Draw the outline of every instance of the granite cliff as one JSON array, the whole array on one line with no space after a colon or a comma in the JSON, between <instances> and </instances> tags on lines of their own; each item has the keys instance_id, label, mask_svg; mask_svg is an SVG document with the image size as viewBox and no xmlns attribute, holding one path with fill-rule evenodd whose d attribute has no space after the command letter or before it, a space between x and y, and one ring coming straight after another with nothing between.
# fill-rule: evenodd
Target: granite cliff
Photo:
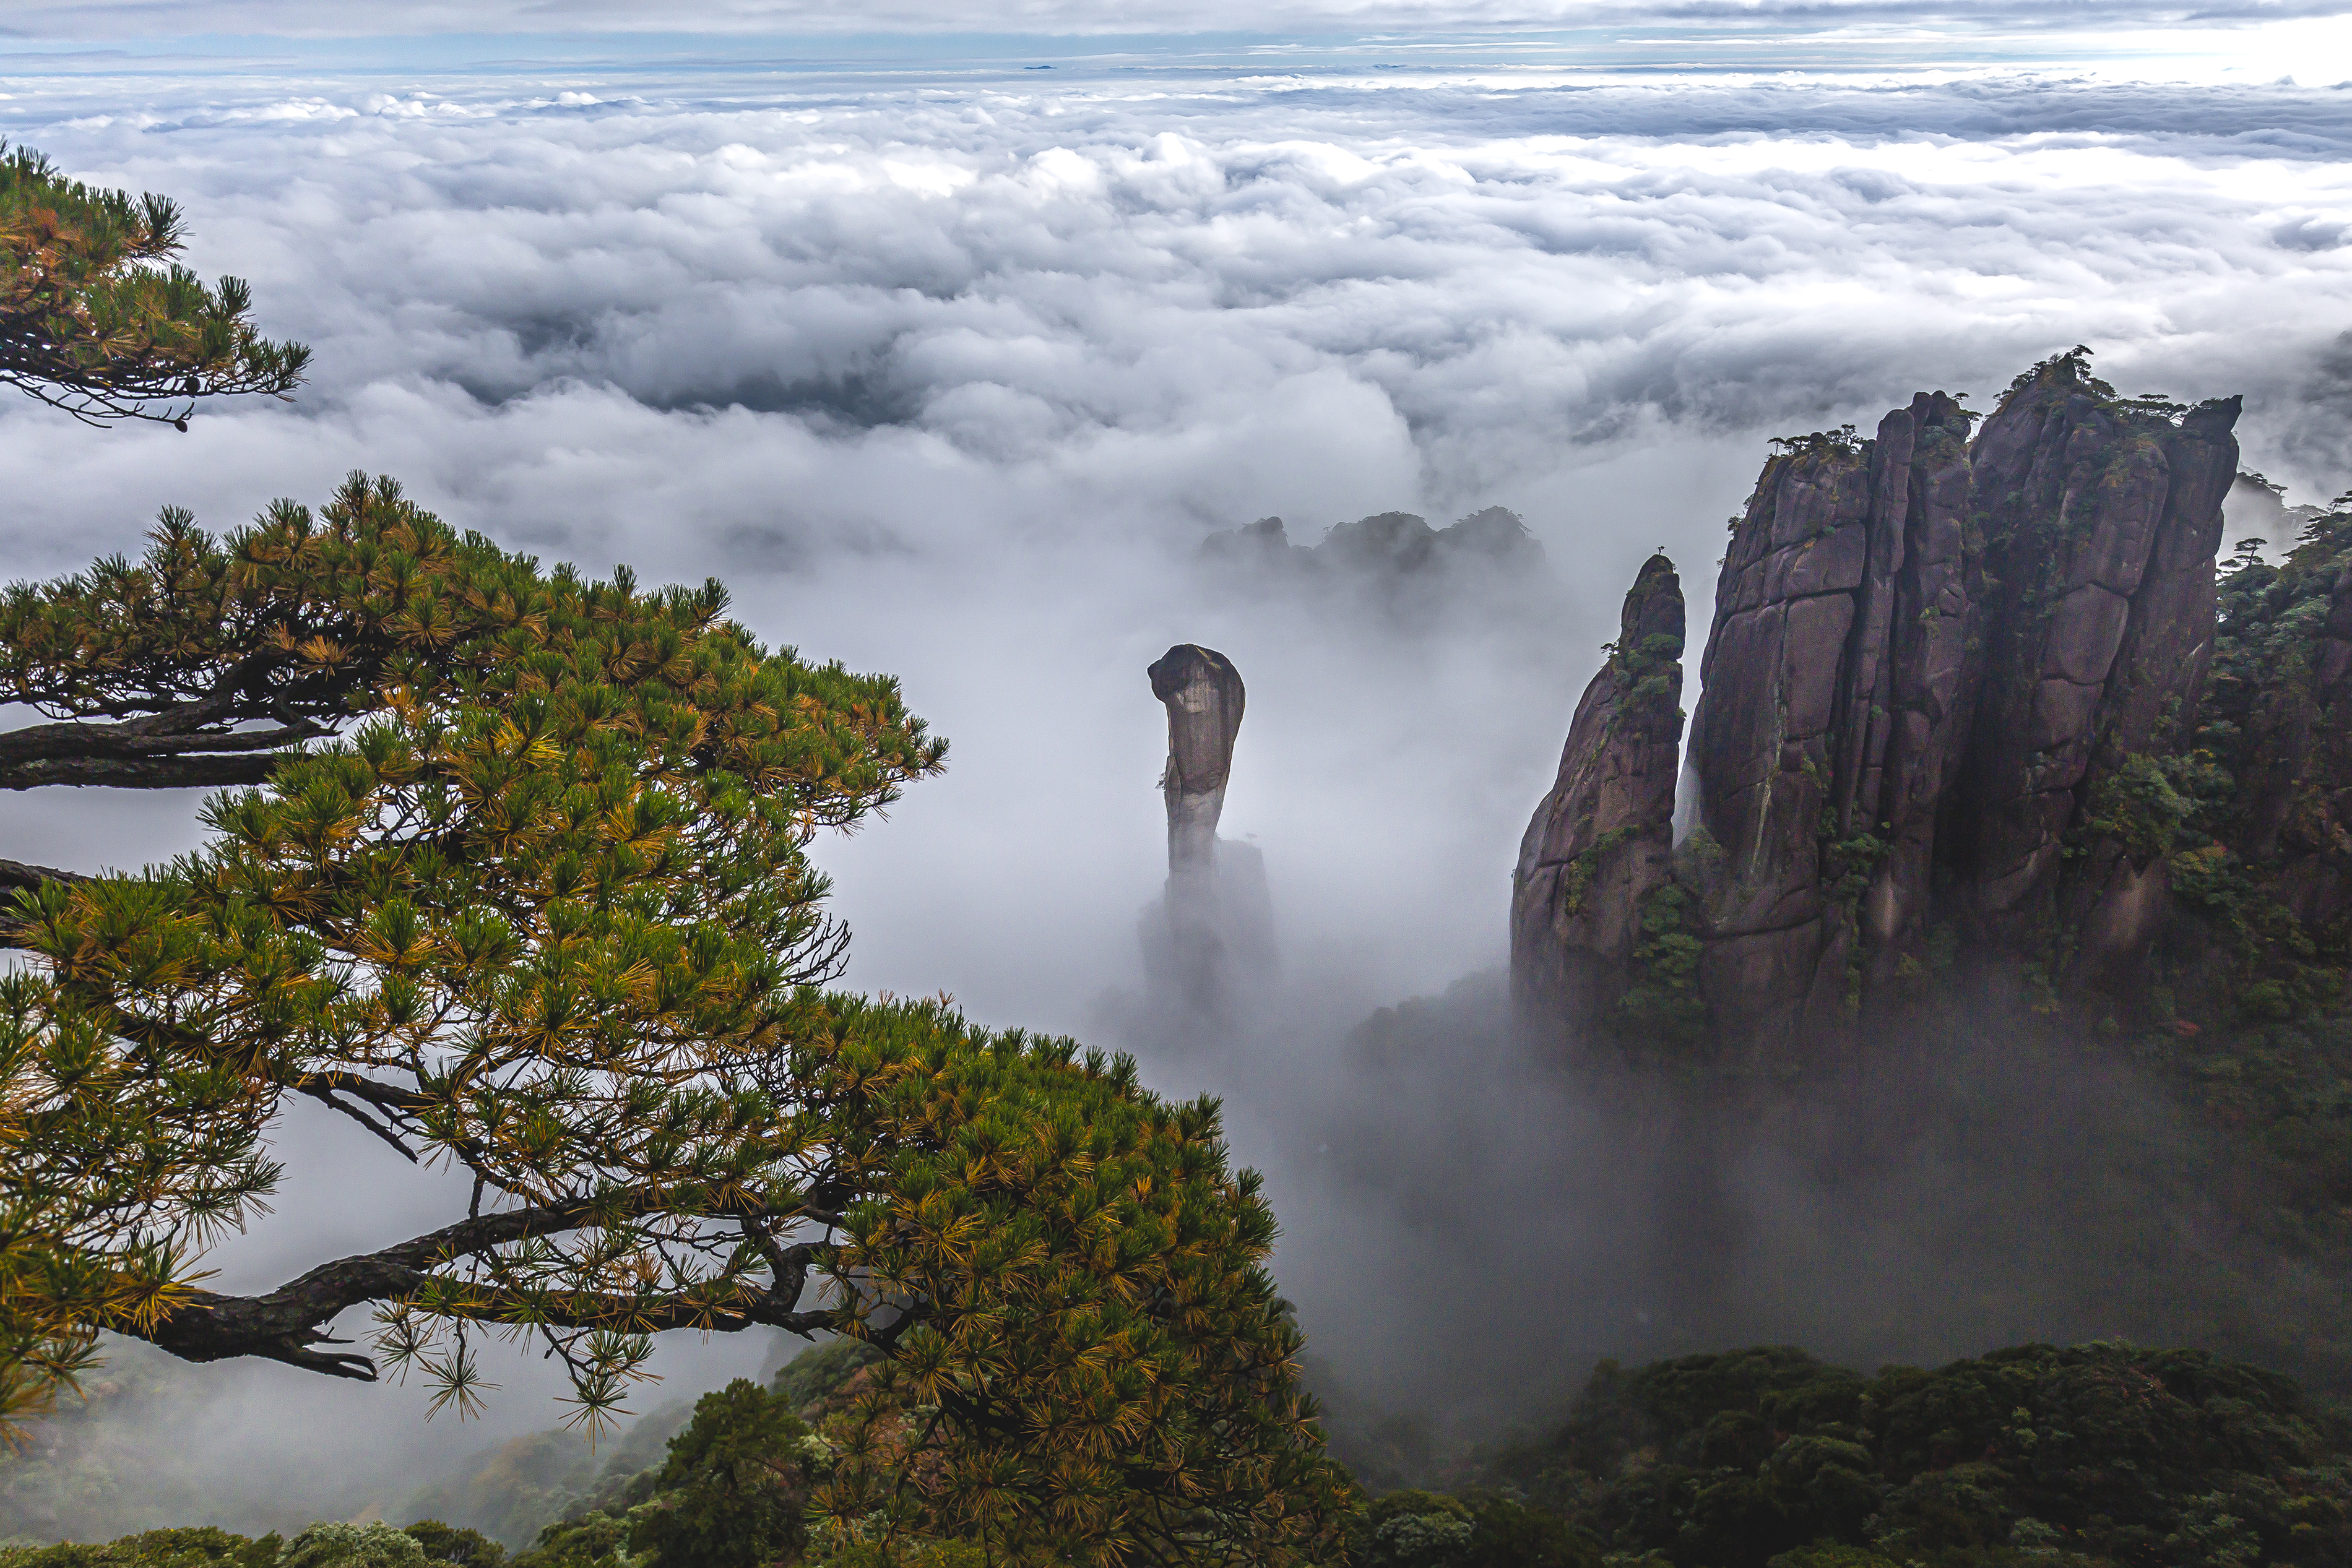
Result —
<instances>
[{"instance_id":1,"label":"granite cliff","mask_svg":"<svg viewBox=\"0 0 2352 1568\"><path fill-rule=\"evenodd\" d=\"M1645 563L1626 601L1622 635L1578 708L1555 785L1528 825L1514 882L1512 978L1520 1018L1558 1049L1582 1059L1669 1052L1735 1070L1787 1071L1827 1060L1963 976L1973 994L2102 1027L2196 1029L2201 1016L2284 1018L2335 997L2352 891L2352 704L2338 701L2352 669L2352 514L2319 514L2281 567L2245 554L2218 571L2222 499L2238 476L2235 397L2189 406L2115 394L2076 350L2029 370L1982 420L1943 392L1923 392L1860 439L1849 429L1780 442L1730 531L1677 789L1683 612L1679 581L1663 556Z\"/></svg>"}]
</instances>

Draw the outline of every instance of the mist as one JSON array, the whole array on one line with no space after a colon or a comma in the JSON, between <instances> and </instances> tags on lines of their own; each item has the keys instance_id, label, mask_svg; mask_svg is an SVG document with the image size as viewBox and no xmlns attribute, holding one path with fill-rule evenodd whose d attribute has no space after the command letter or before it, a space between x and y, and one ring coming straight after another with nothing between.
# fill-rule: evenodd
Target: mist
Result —
<instances>
[{"instance_id":1,"label":"mist","mask_svg":"<svg viewBox=\"0 0 2352 1568\"><path fill-rule=\"evenodd\" d=\"M2336 494L2352 463L2352 96L2340 89L1924 71L1867 79L1728 72L1662 82L1478 68L1378 80L1362 68L1062 63L1050 87L1006 64L777 70L526 57L520 64L361 74L266 51L226 65L0 55L0 129L89 181L170 193L189 213L192 265L251 279L266 329L311 344L317 377L293 404L205 410L190 428L89 432L26 402L0 403L0 565L42 578L138 543L162 504L230 528L280 495L316 503L352 467L396 475L423 505L513 548L656 581L720 578L760 637L902 679L911 706L952 741L948 770L856 833L814 846L855 936L846 986L952 998L973 1017L1134 1051L1155 1090L1223 1095L1236 1161L1264 1169L1284 1232L1275 1265L1334 1399L1473 1442L1553 1409L1592 1360L1781 1338L1859 1362L1951 1356L2027 1337L2155 1333L2180 1315L2084 1242L2151 1187L2099 1187L2119 1152L2157 1171L2173 1135L2160 1098L2087 1060L1898 1049L1809 1118L1678 1121L1660 1105L1578 1088L1516 1047L1500 995L1512 858L1637 564L1661 547L1678 561L1702 627L1722 538L1773 435L1867 421L1924 387L1993 401L2017 370L2081 340L2126 392L2246 396L2245 459L2305 502ZM320 1470L381 1479L320 1492L321 1507L388 1509L496 1440L555 1426L557 1379L532 1358L492 1355L487 1424L425 1423L422 1393L241 1364L180 1369L199 1396L122 1443L201 1458L211 1521L254 1527ZM1280 977L1224 1028L1172 1028L1146 989L1138 923L1164 882L1163 718L1143 671L1178 642L1229 655L1250 688L1221 831L1264 857ZM274 1212L208 1259L220 1290L252 1290L446 1219L452 1183L297 1107L280 1128L289 1169ZM1519 515L1549 562L1542 573L1287 579L1202 559L1207 536L1276 514L1301 545L1364 515L1403 509L1440 526L1493 505ZM194 797L47 791L0 800L11 855L84 869L142 864L193 845ZM779 1352L769 1336L666 1336L641 1411L759 1369ZM2226 1254L2220 1221L2178 1239L2182 1256ZM161 1492L135 1524L197 1521Z\"/></svg>"}]
</instances>

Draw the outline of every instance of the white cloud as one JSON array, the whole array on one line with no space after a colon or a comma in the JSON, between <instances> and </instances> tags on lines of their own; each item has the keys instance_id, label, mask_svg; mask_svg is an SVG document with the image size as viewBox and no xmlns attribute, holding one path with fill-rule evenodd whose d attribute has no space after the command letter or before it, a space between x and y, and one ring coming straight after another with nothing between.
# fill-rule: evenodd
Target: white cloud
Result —
<instances>
[{"instance_id":1,"label":"white cloud","mask_svg":"<svg viewBox=\"0 0 2352 1568\"><path fill-rule=\"evenodd\" d=\"M1307 758L1276 817L1311 835L1339 793L1364 810L1405 810L1391 845L1412 900L1486 897L1558 737L1550 733L1635 559L1673 540L1703 593L1718 519L1739 501L1764 434L1869 416L1924 384L1990 394L2032 358L2084 340L2129 391L2249 394L2249 458L2311 493L2341 480L2345 328L2352 323L2352 107L2341 93L1979 80L1905 88L1741 82L1507 90L1482 84L1384 89L1150 77L1127 84L810 87L751 106L694 102L685 86L435 81L433 93L195 78L92 118L88 83L44 125L42 96L10 107L12 128L88 177L173 192L190 208L199 265L253 277L267 321L315 345L319 376L298 407L207 412L191 434L80 434L26 405L0 409L0 443L36 526L13 540L19 570L62 570L97 541L125 544L164 499L228 524L279 492L315 497L351 465L394 471L455 518L534 547L682 577L728 576L775 636L908 672L919 705L967 667L972 638L1044 683L1057 661L1112 661L1100 715L1066 709L991 787L973 760L906 807L995 787L997 821L1124 835L1051 793L1100 796L1153 763L1152 711L1128 666L1236 612L1199 600L1174 564L1205 530L1277 512L1304 530L1398 506L1444 519L1496 501L1523 510L1572 577L1586 614L1541 671L1516 671L1452 760L1402 763L1402 797ZM1070 1022L1096 968L1129 958L1111 928L1054 999L995 980L1023 961L991 950L989 904L1028 895L974 869L922 869L919 828L860 840L848 859L931 880L931 909L965 876L974 945L867 917L876 983L955 986L997 1012L1041 1006ZM1386 921L1353 932L1401 986L1430 986L1491 954L1498 925L1481 916L1436 941ZM941 720L975 760L1002 716L979 689ZM1150 834L1081 852L1148 873ZM1419 672L1402 671L1407 706L1444 700ZM1137 756L1084 755L1114 722ZM1080 897L1118 908L1135 890L1093 882ZM1303 720L1324 741L1356 715Z\"/></svg>"},{"instance_id":2,"label":"white cloud","mask_svg":"<svg viewBox=\"0 0 2352 1568\"><path fill-rule=\"evenodd\" d=\"M279 494L317 500L352 466L394 473L453 521L597 568L626 559L652 580L722 576L763 635L905 676L912 702L956 742L950 775L913 789L891 823L824 851L859 938L854 980L908 992L950 988L988 1019L1080 1029L1102 989L1134 979L1134 913L1156 887L1161 720L1142 668L1180 639L1232 653L1252 689L1228 821L1264 847L1294 975L1360 1010L1498 959L1509 858L1635 563L1668 544L1702 612L1720 538L1772 434L1871 418L1923 386L1991 395L2031 360L2085 340L2127 392L2248 395L2248 460L2308 497L2339 488L2352 462L2352 92L1981 78L1911 83L1701 78L1666 84L1259 78L1156 69L1060 78L710 74L687 68L340 78L297 66L184 76L100 62L11 78L0 126L87 178L172 193L186 205L200 267L250 277L268 327L314 345L318 376L298 404L206 411L191 431L84 432L24 402L0 405L0 561L12 576L62 571L136 539L164 501L229 527ZM1561 596L1467 605L1435 633L1301 601L1225 592L1186 564L1203 533L1278 512L1297 537L1390 507L1445 520L1492 503L1526 514L1565 581ZM93 800L0 801L0 827L96 862L175 848L177 821L143 801L97 831ZM215 6L221 26L269 20Z\"/></svg>"}]
</instances>

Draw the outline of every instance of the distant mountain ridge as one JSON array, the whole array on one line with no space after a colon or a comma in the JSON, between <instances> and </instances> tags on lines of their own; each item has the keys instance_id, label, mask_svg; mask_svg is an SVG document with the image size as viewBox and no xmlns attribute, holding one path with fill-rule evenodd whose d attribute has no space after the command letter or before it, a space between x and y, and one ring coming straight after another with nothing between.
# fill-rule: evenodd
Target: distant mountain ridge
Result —
<instances>
[{"instance_id":1,"label":"distant mountain ridge","mask_svg":"<svg viewBox=\"0 0 2352 1568\"><path fill-rule=\"evenodd\" d=\"M1380 513L1332 527L1316 545L1292 544L1281 517L1265 517L1245 527L1210 534L1199 549L1203 559L1281 570L1328 573L1349 571L1413 575L1460 564L1539 568L1546 561L1543 549L1516 511L1490 506L1442 528L1432 528L1422 516L1401 511Z\"/></svg>"}]
</instances>

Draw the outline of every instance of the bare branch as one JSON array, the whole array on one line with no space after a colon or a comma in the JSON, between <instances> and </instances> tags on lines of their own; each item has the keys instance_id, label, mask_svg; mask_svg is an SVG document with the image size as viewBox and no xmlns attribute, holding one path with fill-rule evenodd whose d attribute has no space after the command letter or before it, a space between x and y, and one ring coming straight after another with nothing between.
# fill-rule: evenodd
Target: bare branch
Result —
<instances>
[{"instance_id":1,"label":"bare branch","mask_svg":"<svg viewBox=\"0 0 2352 1568\"><path fill-rule=\"evenodd\" d=\"M352 1118L398 1152L413 1165L420 1163L419 1157L413 1148L392 1129L358 1108L337 1099L331 1090L322 1084L303 1085L300 1092L338 1113Z\"/></svg>"}]
</instances>

